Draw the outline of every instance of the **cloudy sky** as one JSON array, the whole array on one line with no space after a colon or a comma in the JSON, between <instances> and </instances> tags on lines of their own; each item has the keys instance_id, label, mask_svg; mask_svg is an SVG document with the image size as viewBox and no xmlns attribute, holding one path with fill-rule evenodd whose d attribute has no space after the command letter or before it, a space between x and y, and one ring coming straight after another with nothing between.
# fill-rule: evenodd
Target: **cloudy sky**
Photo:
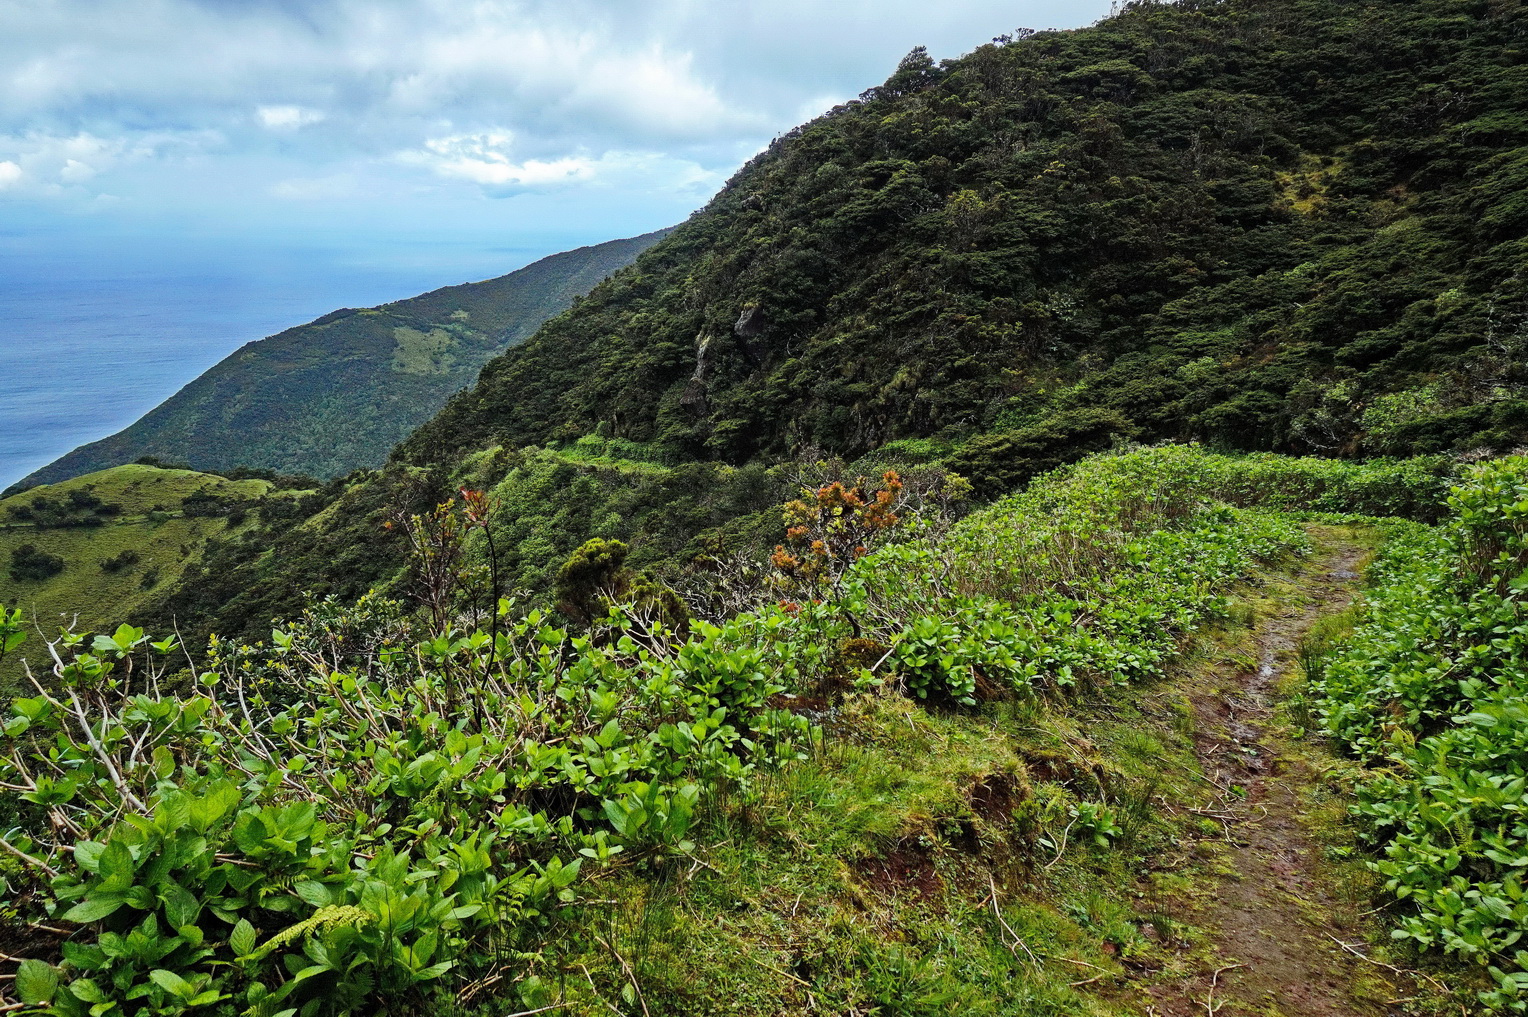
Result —
<instances>
[{"instance_id":1,"label":"cloudy sky","mask_svg":"<svg viewBox=\"0 0 1528 1017\"><path fill-rule=\"evenodd\" d=\"M683 219L772 136L881 81L910 47L924 43L935 57L955 56L1014 27L1074 27L1107 14L1108 0L326 0L7 0L0 4L0 232L90 240L102 246L179 237L294 245L342 234L358 246L464 243L535 252L645 231Z\"/></svg>"}]
</instances>

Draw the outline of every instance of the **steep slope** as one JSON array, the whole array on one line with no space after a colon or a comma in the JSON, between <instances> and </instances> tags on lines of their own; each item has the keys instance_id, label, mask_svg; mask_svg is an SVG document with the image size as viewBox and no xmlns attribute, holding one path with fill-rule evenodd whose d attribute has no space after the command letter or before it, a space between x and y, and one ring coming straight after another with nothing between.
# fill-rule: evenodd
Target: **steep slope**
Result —
<instances>
[{"instance_id":1,"label":"steep slope","mask_svg":"<svg viewBox=\"0 0 1528 1017\"><path fill-rule=\"evenodd\" d=\"M188 470L169 470L137 464L97 472L0 500L0 603L21 611L28 621L50 637L68 625L84 632L114 625L131 617L142 604L176 583L185 569L195 564L209 541L254 525L256 516L270 518L300 511L299 500L306 493L280 490L270 480L254 478L238 480ZM0 672L0 685L17 678L24 655L6 660ZM35 639L27 645L34 668L47 659L43 645Z\"/></svg>"},{"instance_id":2,"label":"steep slope","mask_svg":"<svg viewBox=\"0 0 1528 1017\"><path fill-rule=\"evenodd\" d=\"M363 310L343 309L239 349L123 432L79 448L22 480L15 489L61 480L150 455L204 469L228 469L241 466L332 476L379 464L393 446L438 409L450 394L472 382L484 361L521 341L611 273L626 265L667 230L556 254L501 278L439 289L417 297Z\"/></svg>"},{"instance_id":3,"label":"steep slope","mask_svg":"<svg viewBox=\"0 0 1528 1017\"><path fill-rule=\"evenodd\" d=\"M400 570L402 545L377 534L400 500L428 507L466 485L491 492L503 532L535 519L534 533L498 546L498 565L540 595L559 562L589 536L628 540L634 563L673 574L702 549L725 550L778 537L782 463L841 455L851 472L942 459L989 497L1119 438L1195 438L1221 446L1345 455L1505 448L1528 441L1528 177L1528 15L1523 0L1449 1L1230 0L1136 4L1092 29L998 41L939 67L915 51L883 86L782 138L740 171L707 207L568 312L484 368L480 381L399 446L390 467L354 486L323 518L231 548L160 612L226 631L258 632L272 617L301 610L303 590L356 594ZM668 480L617 468L611 458L661 465ZM590 463L575 454L584 443L614 450Z\"/></svg>"},{"instance_id":4,"label":"steep slope","mask_svg":"<svg viewBox=\"0 0 1528 1017\"><path fill-rule=\"evenodd\" d=\"M816 448L855 456L897 438L938 438L947 449L980 438L959 461L994 493L1021 479L1023 460L1074 444L1097 446L1111 433L1198 438L1234 447L1347 454L1511 446L1528 435L1528 278L1520 271L1528 254L1527 12L1521 0L1336 3L1331 0L1228 0L1172 4L1140 1L1092 29L1000 41L938 66L916 51L884 85L778 140L633 271L486 368L481 381L402 447L407 462L448 462L473 448L575 438L603 426L610 436L660 442L671 456L737 462Z\"/></svg>"}]
</instances>

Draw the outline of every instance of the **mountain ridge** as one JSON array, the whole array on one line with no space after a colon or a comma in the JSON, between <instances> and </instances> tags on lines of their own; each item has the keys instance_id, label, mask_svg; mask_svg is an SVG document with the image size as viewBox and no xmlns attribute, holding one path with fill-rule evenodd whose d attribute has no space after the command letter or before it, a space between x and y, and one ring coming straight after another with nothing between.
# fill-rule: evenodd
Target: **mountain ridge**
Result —
<instances>
[{"instance_id":1,"label":"mountain ridge","mask_svg":"<svg viewBox=\"0 0 1528 1017\"><path fill-rule=\"evenodd\" d=\"M382 463L391 447L429 417L453 391L472 381L483 362L524 338L670 231L666 229L555 254L495 279L444 287L369 309L340 308L309 322L245 344L121 432L77 448L12 485L8 494L151 456L203 469L224 470L240 467L331 476Z\"/></svg>"},{"instance_id":2,"label":"mountain ridge","mask_svg":"<svg viewBox=\"0 0 1528 1017\"><path fill-rule=\"evenodd\" d=\"M1204 440L1234 448L1357 455L1511 447L1528 436L1528 291L1521 272L1528 131L1519 100L1528 85L1516 5L1363 4L1304 3L1135 4L1095 28L991 44L940 65L916 50L884 84L777 139L631 274L486 367L481 380L399 448L403 462L440 462L483 444L573 440L604 425L610 436L659 443L677 460L777 458L812 448L853 457L897 439L936 439L952 447L992 433L1014 440L1093 429L1100 416L1114 415L1114 434ZM973 473L1001 472L988 449L975 449L965 462Z\"/></svg>"}]
</instances>

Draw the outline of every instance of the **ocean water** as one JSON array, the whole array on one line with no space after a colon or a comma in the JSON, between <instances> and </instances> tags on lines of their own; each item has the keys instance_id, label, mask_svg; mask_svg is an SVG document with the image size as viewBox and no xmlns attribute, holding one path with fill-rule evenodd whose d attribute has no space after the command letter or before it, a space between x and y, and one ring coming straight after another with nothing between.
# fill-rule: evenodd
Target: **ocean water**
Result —
<instances>
[{"instance_id":1,"label":"ocean water","mask_svg":"<svg viewBox=\"0 0 1528 1017\"><path fill-rule=\"evenodd\" d=\"M411 296L435 287L503 274L554 250L463 248L447 244L402 248L391 258L360 250L252 248L233 245L139 249L127 243L101 247L16 242L0 244L0 489L78 446L121 430L241 345L341 307L363 307Z\"/></svg>"}]
</instances>

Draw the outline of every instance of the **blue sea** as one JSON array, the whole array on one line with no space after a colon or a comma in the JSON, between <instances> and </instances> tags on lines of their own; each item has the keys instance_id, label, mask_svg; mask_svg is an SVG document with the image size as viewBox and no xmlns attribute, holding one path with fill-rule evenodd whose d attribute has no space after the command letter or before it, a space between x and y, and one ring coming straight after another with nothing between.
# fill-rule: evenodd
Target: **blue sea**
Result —
<instances>
[{"instance_id":1,"label":"blue sea","mask_svg":"<svg viewBox=\"0 0 1528 1017\"><path fill-rule=\"evenodd\" d=\"M445 285L501 275L557 249L477 248L447 244L401 245L388 255L365 250L226 243L138 245L118 237L98 244L0 235L0 490L79 445L107 436L127 426L239 346L339 308L371 306Z\"/></svg>"}]
</instances>

